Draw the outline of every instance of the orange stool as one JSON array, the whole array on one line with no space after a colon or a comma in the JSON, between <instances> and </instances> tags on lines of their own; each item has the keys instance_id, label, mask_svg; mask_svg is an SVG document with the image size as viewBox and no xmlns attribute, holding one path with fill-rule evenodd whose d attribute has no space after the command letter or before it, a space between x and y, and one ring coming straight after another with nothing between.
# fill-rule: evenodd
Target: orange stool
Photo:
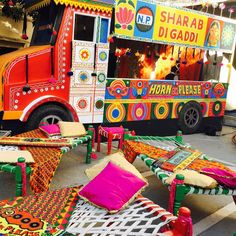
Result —
<instances>
[{"instance_id":1,"label":"orange stool","mask_svg":"<svg viewBox=\"0 0 236 236\"><path fill-rule=\"evenodd\" d=\"M108 139L108 143L107 154L108 156L111 152L112 142L112 140L118 139L119 141L118 149L122 149L124 137L124 129L121 125L121 127L105 127L99 126L98 129L97 147L97 151L100 152L100 148L101 136L106 137Z\"/></svg>"}]
</instances>

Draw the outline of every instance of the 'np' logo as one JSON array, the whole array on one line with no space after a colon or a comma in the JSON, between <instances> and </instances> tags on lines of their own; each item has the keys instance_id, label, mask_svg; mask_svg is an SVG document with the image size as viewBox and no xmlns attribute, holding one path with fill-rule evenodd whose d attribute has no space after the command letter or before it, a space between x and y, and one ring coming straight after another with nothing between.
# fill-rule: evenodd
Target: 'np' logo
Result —
<instances>
[{"instance_id":1,"label":"'np' logo","mask_svg":"<svg viewBox=\"0 0 236 236\"><path fill-rule=\"evenodd\" d=\"M154 19L152 10L150 8L146 7L142 7L137 11L136 16L135 23L138 29L143 32L147 32L148 31L152 28Z\"/></svg>"}]
</instances>

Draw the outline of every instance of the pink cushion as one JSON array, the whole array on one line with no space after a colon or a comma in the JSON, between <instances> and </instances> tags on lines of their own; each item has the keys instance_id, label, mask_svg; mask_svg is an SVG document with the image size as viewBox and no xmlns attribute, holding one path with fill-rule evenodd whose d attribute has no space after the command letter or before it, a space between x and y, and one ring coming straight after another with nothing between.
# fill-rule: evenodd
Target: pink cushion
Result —
<instances>
[{"instance_id":1,"label":"pink cushion","mask_svg":"<svg viewBox=\"0 0 236 236\"><path fill-rule=\"evenodd\" d=\"M236 188L236 173L231 172L217 168L203 168L200 172L211 177L215 179L218 183L230 188Z\"/></svg>"},{"instance_id":2,"label":"pink cushion","mask_svg":"<svg viewBox=\"0 0 236 236\"><path fill-rule=\"evenodd\" d=\"M124 132L124 128L120 127L101 127L107 132L112 132L114 134L123 134Z\"/></svg>"},{"instance_id":3,"label":"pink cushion","mask_svg":"<svg viewBox=\"0 0 236 236\"><path fill-rule=\"evenodd\" d=\"M40 126L39 129L44 132L47 136L60 135L60 128L58 124L49 124L51 125Z\"/></svg>"},{"instance_id":4,"label":"pink cushion","mask_svg":"<svg viewBox=\"0 0 236 236\"><path fill-rule=\"evenodd\" d=\"M133 200L147 184L147 183L133 174L129 172L124 170L111 162L109 162L105 168L92 180L84 187L79 191L79 196L86 201L88 201L95 205L99 207L104 208L111 213L114 213L120 210Z\"/></svg>"}]
</instances>

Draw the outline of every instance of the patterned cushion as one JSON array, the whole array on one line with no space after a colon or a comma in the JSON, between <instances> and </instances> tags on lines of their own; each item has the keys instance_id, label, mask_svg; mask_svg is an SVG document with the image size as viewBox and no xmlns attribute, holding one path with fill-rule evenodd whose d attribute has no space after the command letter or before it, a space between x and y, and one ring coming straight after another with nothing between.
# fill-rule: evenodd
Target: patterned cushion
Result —
<instances>
[{"instance_id":1,"label":"patterned cushion","mask_svg":"<svg viewBox=\"0 0 236 236\"><path fill-rule=\"evenodd\" d=\"M143 190L147 183L126 170L124 170L111 162L109 162L105 168L101 171L99 175L98 175L79 191L79 196L83 199L99 207L106 209L109 213L114 213L120 210L126 206L133 201L138 194Z\"/></svg>"},{"instance_id":2,"label":"patterned cushion","mask_svg":"<svg viewBox=\"0 0 236 236\"><path fill-rule=\"evenodd\" d=\"M186 184L195 186L203 188L207 188L211 189L216 187L217 186L217 182L212 178L208 176L204 175L192 170L181 170L177 171L173 174L169 176L170 177L166 179L165 183L170 184L171 184L173 180L177 174L180 174L184 176L184 183Z\"/></svg>"}]
</instances>

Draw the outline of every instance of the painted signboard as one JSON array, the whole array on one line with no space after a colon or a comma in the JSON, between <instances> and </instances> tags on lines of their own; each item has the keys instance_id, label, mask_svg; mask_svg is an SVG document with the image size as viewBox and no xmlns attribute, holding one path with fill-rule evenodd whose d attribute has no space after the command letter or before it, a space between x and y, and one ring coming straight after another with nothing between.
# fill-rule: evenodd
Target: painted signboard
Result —
<instances>
[{"instance_id":1,"label":"painted signboard","mask_svg":"<svg viewBox=\"0 0 236 236\"><path fill-rule=\"evenodd\" d=\"M116 5L115 14L115 36L129 38L143 41L147 41L168 44L173 44L190 47L197 47L207 49L219 50L230 53L233 49L236 29L236 23L234 20L215 16L214 15L206 14L189 9L179 8L175 8L138 0L131 0L127 1L119 0Z\"/></svg>"},{"instance_id":2,"label":"painted signboard","mask_svg":"<svg viewBox=\"0 0 236 236\"><path fill-rule=\"evenodd\" d=\"M186 102L195 100L202 106L202 117L212 117L223 116L226 102L227 84L219 83L184 81L171 81L139 80L135 79L127 80L108 79L105 96L105 105L104 122L118 122L157 119L173 119L177 118L180 111Z\"/></svg>"}]
</instances>

